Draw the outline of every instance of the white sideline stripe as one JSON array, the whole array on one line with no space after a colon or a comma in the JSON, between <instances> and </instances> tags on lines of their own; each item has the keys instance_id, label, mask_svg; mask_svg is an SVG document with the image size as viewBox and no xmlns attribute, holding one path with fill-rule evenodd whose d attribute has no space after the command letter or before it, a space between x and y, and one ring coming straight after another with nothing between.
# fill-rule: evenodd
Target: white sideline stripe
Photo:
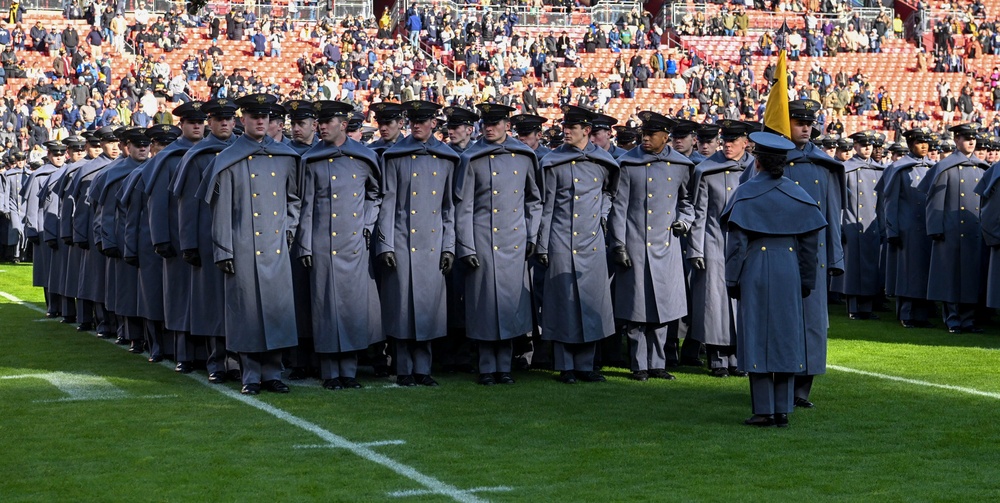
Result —
<instances>
[{"instance_id":1,"label":"white sideline stripe","mask_svg":"<svg viewBox=\"0 0 1000 503\"><path fill-rule=\"evenodd\" d=\"M117 399L121 397L100 397L98 398L67 398L44 400L36 400L32 403L55 403L66 402L85 401L105 399ZM128 399L156 399L177 398L178 395L172 394L165 395L151 395L129 396Z\"/></svg>"},{"instance_id":2,"label":"white sideline stripe","mask_svg":"<svg viewBox=\"0 0 1000 503\"><path fill-rule=\"evenodd\" d=\"M405 490L403 491L395 491L387 493L387 495L396 498L432 495L437 493L425 490ZM465 491L469 493L486 492L508 492L513 490L513 488L506 486L496 486L492 487L482 487L472 488Z\"/></svg>"},{"instance_id":3,"label":"white sideline stripe","mask_svg":"<svg viewBox=\"0 0 1000 503\"><path fill-rule=\"evenodd\" d=\"M1000 399L1000 393L982 391L977 389L951 385L935 383L872 372L834 365L828 365L828 368L844 372L851 373L904 383L922 386L943 389L996 399Z\"/></svg>"},{"instance_id":4,"label":"white sideline stripe","mask_svg":"<svg viewBox=\"0 0 1000 503\"><path fill-rule=\"evenodd\" d=\"M45 314L46 310L40 307L22 300L8 293L4 292L0 292L0 296L10 301L28 308L40 313Z\"/></svg>"},{"instance_id":5,"label":"white sideline stripe","mask_svg":"<svg viewBox=\"0 0 1000 503\"><path fill-rule=\"evenodd\" d=\"M432 477L421 473L415 469L379 453L361 443L354 443L313 423L297 417L283 410L229 388L212 384L198 374L192 373L186 375L206 387L307 431L318 436L328 444L345 449L362 458L383 466L400 475L416 482L427 489L421 494L433 494L446 496L459 503L484 503L488 501L475 496L474 492L480 492L481 488L463 490ZM0 292L1 296L13 302L44 313L45 310L4 292ZM167 368L172 368L169 362L164 361L159 364ZM104 340L112 345L114 340Z\"/></svg>"},{"instance_id":6,"label":"white sideline stripe","mask_svg":"<svg viewBox=\"0 0 1000 503\"><path fill-rule=\"evenodd\" d=\"M391 445L404 445L406 441L400 440L386 440L382 441L378 441L357 443L357 445L368 447L373 447ZM296 445L292 448L299 449L312 449L341 448L341 446L330 444L309 444L305 445Z\"/></svg>"}]
</instances>

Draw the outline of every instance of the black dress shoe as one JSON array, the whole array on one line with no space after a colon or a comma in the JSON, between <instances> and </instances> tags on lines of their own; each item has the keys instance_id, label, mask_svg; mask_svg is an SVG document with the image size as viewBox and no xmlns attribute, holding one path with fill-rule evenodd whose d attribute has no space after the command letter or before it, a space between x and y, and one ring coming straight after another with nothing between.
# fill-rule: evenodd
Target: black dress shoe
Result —
<instances>
[{"instance_id":1,"label":"black dress shoe","mask_svg":"<svg viewBox=\"0 0 1000 503\"><path fill-rule=\"evenodd\" d=\"M323 388L330 390L342 390L343 386L338 378L334 378L330 379L325 379L322 384Z\"/></svg>"},{"instance_id":2,"label":"black dress shoe","mask_svg":"<svg viewBox=\"0 0 1000 503\"><path fill-rule=\"evenodd\" d=\"M85 332L92 331L96 328L95 327L93 323L86 322L79 325L76 330L79 332Z\"/></svg>"},{"instance_id":3,"label":"black dress shoe","mask_svg":"<svg viewBox=\"0 0 1000 503\"><path fill-rule=\"evenodd\" d=\"M290 381L296 381L303 380L307 378L307 374L306 369L300 367L296 367L291 369L287 377Z\"/></svg>"},{"instance_id":4,"label":"black dress shoe","mask_svg":"<svg viewBox=\"0 0 1000 503\"><path fill-rule=\"evenodd\" d=\"M634 380L642 382L648 381L649 377L649 372L644 370L639 370L637 371L633 371L631 378Z\"/></svg>"},{"instance_id":5,"label":"black dress shoe","mask_svg":"<svg viewBox=\"0 0 1000 503\"><path fill-rule=\"evenodd\" d=\"M115 344L120 345L124 345L129 344L129 341L122 336L118 336L116 339Z\"/></svg>"},{"instance_id":6,"label":"black dress shoe","mask_svg":"<svg viewBox=\"0 0 1000 503\"><path fill-rule=\"evenodd\" d=\"M131 353L136 354L140 354L144 352L143 345L141 342L133 341L130 346L131 347L127 350Z\"/></svg>"},{"instance_id":7,"label":"black dress shoe","mask_svg":"<svg viewBox=\"0 0 1000 503\"><path fill-rule=\"evenodd\" d=\"M97 333L97 337L101 339L110 339L115 337L114 333L110 333L104 332L106 333Z\"/></svg>"},{"instance_id":8,"label":"black dress shoe","mask_svg":"<svg viewBox=\"0 0 1000 503\"><path fill-rule=\"evenodd\" d=\"M264 381L261 385L262 389L273 392L278 393L289 393L290 391L289 387L286 384L279 380L270 380Z\"/></svg>"},{"instance_id":9,"label":"black dress shoe","mask_svg":"<svg viewBox=\"0 0 1000 503\"><path fill-rule=\"evenodd\" d=\"M665 363L665 367L668 368L676 368L680 366L680 362L676 360L667 360Z\"/></svg>"},{"instance_id":10,"label":"black dress shoe","mask_svg":"<svg viewBox=\"0 0 1000 503\"><path fill-rule=\"evenodd\" d=\"M948 332L951 334L962 334L963 330L960 328L955 327L953 328L948 328Z\"/></svg>"},{"instance_id":11,"label":"black dress shoe","mask_svg":"<svg viewBox=\"0 0 1000 503\"><path fill-rule=\"evenodd\" d=\"M575 374L571 371L561 371L558 380L563 383L568 384L575 384L577 381Z\"/></svg>"},{"instance_id":12,"label":"black dress shoe","mask_svg":"<svg viewBox=\"0 0 1000 503\"><path fill-rule=\"evenodd\" d=\"M414 379L416 383L425 386L439 386L438 382L429 375L418 374L414 374Z\"/></svg>"},{"instance_id":13,"label":"black dress shoe","mask_svg":"<svg viewBox=\"0 0 1000 503\"><path fill-rule=\"evenodd\" d=\"M64 317L60 322L60 323L69 324L73 324L77 323L77 318L75 317Z\"/></svg>"},{"instance_id":14,"label":"black dress shoe","mask_svg":"<svg viewBox=\"0 0 1000 503\"><path fill-rule=\"evenodd\" d=\"M408 387L416 386L416 381L412 375L398 375L395 383L399 386L403 386Z\"/></svg>"},{"instance_id":15,"label":"black dress shoe","mask_svg":"<svg viewBox=\"0 0 1000 503\"><path fill-rule=\"evenodd\" d=\"M57 312L47 312L45 315L46 318L56 318L61 316L61 313Z\"/></svg>"},{"instance_id":16,"label":"black dress shoe","mask_svg":"<svg viewBox=\"0 0 1000 503\"><path fill-rule=\"evenodd\" d=\"M189 362L178 362L175 367L175 371L184 374L190 374L193 370L193 365Z\"/></svg>"},{"instance_id":17,"label":"black dress shoe","mask_svg":"<svg viewBox=\"0 0 1000 503\"><path fill-rule=\"evenodd\" d=\"M150 363L158 363L163 361L163 359L162 355L154 355L156 356L151 356L146 360Z\"/></svg>"},{"instance_id":18,"label":"black dress shoe","mask_svg":"<svg viewBox=\"0 0 1000 503\"><path fill-rule=\"evenodd\" d=\"M378 365L374 367L374 376L378 378L382 378L387 377L390 375L389 367L384 365Z\"/></svg>"},{"instance_id":19,"label":"black dress shoe","mask_svg":"<svg viewBox=\"0 0 1000 503\"><path fill-rule=\"evenodd\" d=\"M226 372L227 378L233 381L242 381L242 376L240 369L231 369Z\"/></svg>"},{"instance_id":20,"label":"black dress shoe","mask_svg":"<svg viewBox=\"0 0 1000 503\"><path fill-rule=\"evenodd\" d=\"M663 379L668 380L675 380L676 378L674 375L668 372L664 369L653 369L649 371L649 376L653 378Z\"/></svg>"},{"instance_id":21,"label":"black dress shoe","mask_svg":"<svg viewBox=\"0 0 1000 503\"><path fill-rule=\"evenodd\" d=\"M710 374L712 377L723 378L729 378L730 374L727 368L712 368Z\"/></svg>"},{"instance_id":22,"label":"black dress shoe","mask_svg":"<svg viewBox=\"0 0 1000 503\"><path fill-rule=\"evenodd\" d=\"M685 366L701 367L704 366L704 362L701 359L692 357L687 357L685 358L681 358L680 365Z\"/></svg>"},{"instance_id":23,"label":"black dress shoe","mask_svg":"<svg viewBox=\"0 0 1000 503\"><path fill-rule=\"evenodd\" d=\"M789 426L788 417L787 413L776 413L774 416L774 422L776 426L780 428Z\"/></svg>"},{"instance_id":24,"label":"black dress shoe","mask_svg":"<svg viewBox=\"0 0 1000 503\"><path fill-rule=\"evenodd\" d=\"M966 333L972 333L977 334L986 332L985 331L985 330L979 327L972 325L974 326L962 327L962 331Z\"/></svg>"},{"instance_id":25,"label":"black dress shoe","mask_svg":"<svg viewBox=\"0 0 1000 503\"><path fill-rule=\"evenodd\" d=\"M497 374L499 375L495 378L497 383L503 385L510 385L515 384L515 381L510 373L505 372Z\"/></svg>"},{"instance_id":26,"label":"black dress shoe","mask_svg":"<svg viewBox=\"0 0 1000 503\"><path fill-rule=\"evenodd\" d=\"M900 320L900 323L903 328L908 329L916 328L916 325L910 320Z\"/></svg>"},{"instance_id":27,"label":"black dress shoe","mask_svg":"<svg viewBox=\"0 0 1000 503\"><path fill-rule=\"evenodd\" d=\"M590 371L588 372L577 372L577 378L582 381L587 382L605 382L606 378L598 372L594 371Z\"/></svg>"},{"instance_id":28,"label":"black dress shoe","mask_svg":"<svg viewBox=\"0 0 1000 503\"><path fill-rule=\"evenodd\" d=\"M227 381L227 378L225 372L214 372L210 373L208 377L208 381L213 384L221 384Z\"/></svg>"},{"instance_id":29,"label":"black dress shoe","mask_svg":"<svg viewBox=\"0 0 1000 503\"><path fill-rule=\"evenodd\" d=\"M341 377L340 379L341 383L345 389L359 389L363 387L356 378L352 377Z\"/></svg>"},{"instance_id":30,"label":"black dress shoe","mask_svg":"<svg viewBox=\"0 0 1000 503\"><path fill-rule=\"evenodd\" d=\"M261 385L259 384L244 384L241 390L241 394L250 395L257 395L260 393Z\"/></svg>"},{"instance_id":31,"label":"black dress shoe","mask_svg":"<svg viewBox=\"0 0 1000 503\"><path fill-rule=\"evenodd\" d=\"M912 320L910 323L917 328L934 328L935 326L934 324L928 321L924 320Z\"/></svg>"},{"instance_id":32,"label":"black dress shoe","mask_svg":"<svg viewBox=\"0 0 1000 503\"><path fill-rule=\"evenodd\" d=\"M756 414L749 418L744 421L745 425L760 427L775 427L775 422L773 417L769 415L758 415Z\"/></svg>"},{"instance_id":33,"label":"black dress shoe","mask_svg":"<svg viewBox=\"0 0 1000 503\"><path fill-rule=\"evenodd\" d=\"M729 367L728 370L730 376L735 377L747 377L748 373L744 371L738 370L738 368L736 367Z\"/></svg>"},{"instance_id":34,"label":"black dress shoe","mask_svg":"<svg viewBox=\"0 0 1000 503\"><path fill-rule=\"evenodd\" d=\"M489 386L497 384L492 374L487 373L483 373L479 375L477 383L481 385Z\"/></svg>"},{"instance_id":35,"label":"black dress shoe","mask_svg":"<svg viewBox=\"0 0 1000 503\"><path fill-rule=\"evenodd\" d=\"M814 408L815 404L807 399L796 397L794 400L794 406L801 408Z\"/></svg>"}]
</instances>

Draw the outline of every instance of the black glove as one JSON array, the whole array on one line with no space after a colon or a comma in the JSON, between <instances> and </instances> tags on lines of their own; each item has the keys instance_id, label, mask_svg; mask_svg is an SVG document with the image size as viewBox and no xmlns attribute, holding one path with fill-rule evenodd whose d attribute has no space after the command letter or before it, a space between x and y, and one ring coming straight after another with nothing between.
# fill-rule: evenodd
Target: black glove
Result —
<instances>
[{"instance_id":1,"label":"black glove","mask_svg":"<svg viewBox=\"0 0 1000 503\"><path fill-rule=\"evenodd\" d=\"M473 254L462 258L464 264L471 269L476 269L480 267L480 263L478 259L477 255Z\"/></svg>"},{"instance_id":2,"label":"black glove","mask_svg":"<svg viewBox=\"0 0 1000 503\"><path fill-rule=\"evenodd\" d=\"M938 233L936 234L932 234L931 233L930 238L935 241L944 241L945 237L943 233Z\"/></svg>"},{"instance_id":3,"label":"black glove","mask_svg":"<svg viewBox=\"0 0 1000 503\"><path fill-rule=\"evenodd\" d=\"M549 263L548 254L544 253L541 253L536 256L538 262L543 266L547 267Z\"/></svg>"},{"instance_id":4,"label":"black glove","mask_svg":"<svg viewBox=\"0 0 1000 503\"><path fill-rule=\"evenodd\" d=\"M812 291L813 290L807 287L803 286L801 288L802 299L807 298L811 293Z\"/></svg>"},{"instance_id":5,"label":"black glove","mask_svg":"<svg viewBox=\"0 0 1000 503\"><path fill-rule=\"evenodd\" d=\"M40 245L40 239L36 236L31 237L27 238L30 243L36 246Z\"/></svg>"},{"instance_id":6,"label":"black glove","mask_svg":"<svg viewBox=\"0 0 1000 503\"><path fill-rule=\"evenodd\" d=\"M293 234L291 230L287 230L286 233L286 239L287 245L290 247L292 245L294 238Z\"/></svg>"},{"instance_id":7,"label":"black glove","mask_svg":"<svg viewBox=\"0 0 1000 503\"><path fill-rule=\"evenodd\" d=\"M535 244L530 242L528 242L526 246L526 252L525 259L527 260L535 254Z\"/></svg>"},{"instance_id":8,"label":"black glove","mask_svg":"<svg viewBox=\"0 0 1000 503\"><path fill-rule=\"evenodd\" d=\"M901 238L897 236L892 236L894 237L888 237L887 240L888 244L893 247L898 248L902 248L902 240Z\"/></svg>"},{"instance_id":9,"label":"black glove","mask_svg":"<svg viewBox=\"0 0 1000 503\"><path fill-rule=\"evenodd\" d=\"M52 250L57 250L58 248L58 244L57 240L53 239L51 240L47 240L46 243Z\"/></svg>"},{"instance_id":10,"label":"black glove","mask_svg":"<svg viewBox=\"0 0 1000 503\"><path fill-rule=\"evenodd\" d=\"M449 252L442 252L440 258L439 267L443 274L448 275L452 268L454 261L455 257L453 253Z\"/></svg>"},{"instance_id":11,"label":"black glove","mask_svg":"<svg viewBox=\"0 0 1000 503\"><path fill-rule=\"evenodd\" d=\"M71 237L66 237L62 238L62 240L65 245L69 247L73 246L73 241Z\"/></svg>"},{"instance_id":12,"label":"black glove","mask_svg":"<svg viewBox=\"0 0 1000 503\"><path fill-rule=\"evenodd\" d=\"M397 263L395 257L394 252L384 252L377 257L387 268L392 269L396 269Z\"/></svg>"},{"instance_id":13,"label":"black glove","mask_svg":"<svg viewBox=\"0 0 1000 503\"><path fill-rule=\"evenodd\" d=\"M842 234L841 239L842 244L847 244L848 240L848 239L846 234Z\"/></svg>"},{"instance_id":14,"label":"black glove","mask_svg":"<svg viewBox=\"0 0 1000 503\"><path fill-rule=\"evenodd\" d=\"M606 235L608 231L607 223L607 219L602 217L600 222L602 230L602 232Z\"/></svg>"},{"instance_id":15,"label":"black glove","mask_svg":"<svg viewBox=\"0 0 1000 503\"><path fill-rule=\"evenodd\" d=\"M631 268L632 264L630 259L624 247L616 247L613 252L613 261L617 264L627 269Z\"/></svg>"},{"instance_id":16,"label":"black glove","mask_svg":"<svg viewBox=\"0 0 1000 503\"><path fill-rule=\"evenodd\" d=\"M236 271L235 270L234 263L232 259L225 259L215 263L218 268L223 272L230 275L234 275Z\"/></svg>"},{"instance_id":17,"label":"black glove","mask_svg":"<svg viewBox=\"0 0 1000 503\"><path fill-rule=\"evenodd\" d=\"M172 258L177 256L177 252L171 243L167 242L154 245L154 249L156 254L164 258Z\"/></svg>"},{"instance_id":18,"label":"black glove","mask_svg":"<svg viewBox=\"0 0 1000 503\"><path fill-rule=\"evenodd\" d=\"M122 255L120 251L117 247L110 247L108 248L104 248L102 252L106 257L113 258L122 258Z\"/></svg>"},{"instance_id":19,"label":"black glove","mask_svg":"<svg viewBox=\"0 0 1000 503\"><path fill-rule=\"evenodd\" d=\"M182 251L182 259L186 262L195 267L201 267L202 263L200 257L200 255L197 249L187 249Z\"/></svg>"},{"instance_id":20,"label":"black glove","mask_svg":"<svg viewBox=\"0 0 1000 503\"><path fill-rule=\"evenodd\" d=\"M81 242L77 242L76 245L80 248L84 250L89 250L90 246L89 242L87 241L83 241ZM99 251L102 244L98 243L98 247Z\"/></svg>"},{"instance_id":21,"label":"black glove","mask_svg":"<svg viewBox=\"0 0 1000 503\"><path fill-rule=\"evenodd\" d=\"M671 226L672 233L676 236L681 236L687 233L688 228L687 225L680 221L675 221Z\"/></svg>"},{"instance_id":22,"label":"black glove","mask_svg":"<svg viewBox=\"0 0 1000 503\"><path fill-rule=\"evenodd\" d=\"M740 299L740 286L727 286L726 288L728 296L733 299L738 300Z\"/></svg>"},{"instance_id":23,"label":"black glove","mask_svg":"<svg viewBox=\"0 0 1000 503\"><path fill-rule=\"evenodd\" d=\"M369 230L365 229L364 231L363 229L363 235L365 242L365 247L370 249L371 233Z\"/></svg>"},{"instance_id":24,"label":"black glove","mask_svg":"<svg viewBox=\"0 0 1000 503\"><path fill-rule=\"evenodd\" d=\"M699 257L695 258L688 259L692 267L697 270L705 270L706 266L704 258Z\"/></svg>"},{"instance_id":25,"label":"black glove","mask_svg":"<svg viewBox=\"0 0 1000 503\"><path fill-rule=\"evenodd\" d=\"M135 267L139 267L139 260L137 256L134 256L130 257L124 257L124 262L129 265Z\"/></svg>"},{"instance_id":26,"label":"black glove","mask_svg":"<svg viewBox=\"0 0 1000 503\"><path fill-rule=\"evenodd\" d=\"M829 275L834 277L839 276L844 274L844 269L832 268L829 271Z\"/></svg>"},{"instance_id":27,"label":"black glove","mask_svg":"<svg viewBox=\"0 0 1000 503\"><path fill-rule=\"evenodd\" d=\"M312 268L312 259L311 255L307 255L299 258L300 262L302 266L308 269L308 268Z\"/></svg>"}]
</instances>

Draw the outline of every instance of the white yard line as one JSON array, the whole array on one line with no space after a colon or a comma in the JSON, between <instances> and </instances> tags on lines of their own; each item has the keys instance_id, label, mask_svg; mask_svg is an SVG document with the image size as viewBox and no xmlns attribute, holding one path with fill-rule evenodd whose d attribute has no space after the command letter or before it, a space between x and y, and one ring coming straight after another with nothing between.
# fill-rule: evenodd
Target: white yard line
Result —
<instances>
[{"instance_id":1,"label":"white yard line","mask_svg":"<svg viewBox=\"0 0 1000 503\"><path fill-rule=\"evenodd\" d=\"M996 399L1000 399L1000 393L982 391L977 389L951 385L935 383L872 372L834 365L828 365L827 368L849 373L851 373L914 385L943 389Z\"/></svg>"},{"instance_id":2,"label":"white yard line","mask_svg":"<svg viewBox=\"0 0 1000 503\"><path fill-rule=\"evenodd\" d=\"M484 503L488 501L478 497L474 493L493 490L510 491L509 487L491 488L475 488L464 490L422 473L411 467L375 451L370 447L389 444L382 442L360 443L352 442L317 425L251 396L243 395L239 392L228 387L211 384L204 376L194 373L186 375L207 387L232 399L259 410L285 422L314 434L331 447L345 449L360 457L382 466L423 486L422 490L391 492L391 496L398 497L411 495L442 495L462 503ZM6 292L0 292L0 297L33 310L44 313L45 309L24 301ZM160 364L167 368L173 369L173 363L164 361ZM107 342L114 344L110 338Z\"/></svg>"}]
</instances>

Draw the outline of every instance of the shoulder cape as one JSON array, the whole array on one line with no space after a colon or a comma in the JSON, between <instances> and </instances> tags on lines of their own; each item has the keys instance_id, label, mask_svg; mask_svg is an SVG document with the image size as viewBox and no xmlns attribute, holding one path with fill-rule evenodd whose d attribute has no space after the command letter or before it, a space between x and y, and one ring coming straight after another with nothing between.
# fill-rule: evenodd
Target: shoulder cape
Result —
<instances>
[{"instance_id":1,"label":"shoulder cape","mask_svg":"<svg viewBox=\"0 0 1000 503\"><path fill-rule=\"evenodd\" d=\"M432 137L426 142L420 142L409 136L399 140L382 153L383 159L390 159L404 156L417 154L426 155L435 155L449 159L457 165L460 159L459 155L450 147L446 144Z\"/></svg>"},{"instance_id":2,"label":"shoulder cape","mask_svg":"<svg viewBox=\"0 0 1000 503\"><path fill-rule=\"evenodd\" d=\"M183 181L187 175L187 170L194 164L192 160L197 157L204 154L217 154L232 144L237 139L237 135L232 135L226 140L222 140L211 134L210 134L201 141L196 144L184 154L169 190L176 196L181 194Z\"/></svg>"},{"instance_id":3,"label":"shoulder cape","mask_svg":"<svg viewBox=\"0 0 1000 503\"><path fill-rule=\"evenodd\" d=\"M464 187L467 168L470 162L488 155L503 155L511 153L524 155L532 161L533 168L537 171L539 164L535 152L529 147L520 141L508 135L505 140L499 144L487 142L482 138L469 144L461 156L460 164L455 176L454 193L456 198L460 198Z\"/></svg>"},{"instance_id":4,"label":"shoulder cape","mask_svg":"<svg viewBox=\"0 0 1000 503\"><path fill-rule=\"evenodd\" d=\"M756 169L756 159L753 155L746 153L737 161L727 159L722 151L719 151L700 163L695 167L695 171L702 176L726 170L735 171L752 171Z\"/></svg>"},{"instance_id":5,"label":"shoulder cape","mask_svg":"<svg viewBox=\"0 0 1000 503\"><path fill-rule=\"evenodd\" d=\"M285 156L292 158L297 165L300 156L288 146L265 136L262 142L257 142L244 135L239 138L228 147L220 152L213 162L213 166L203 179L203 187L214 187L215 181L220 173L226 170L252 155L262 155ZM212 196L211 191L205 190L206 194L199 194L207 200Z\"/></svg>"},{"instance_id":6,"label":"shoulder cape","mask_svg":"<svg viewBox=\"0 0 1000 503\"><path fill-rule=\"evenodd\" d=\"M806 191L786 177L774 178L767 173L761 172L738 187L721 215L722 225L733 224L747 231L776 235L795 235L817 230L827 226L827 222L818 206Z\"/></svg>"},{"instance_id":7,"label":"shoulder cape","mask_svg":"<svg viewBox=\"0 0 1000 503\"><path fill-rule=\"evenodd\" d=\"M167 160L173 157L182 156L196 144L184 137L180 137L148 160L143 167L141 176L145 186L144 191L149 194L157 179L163 170Z\"/></svg>"}]
</instances>

